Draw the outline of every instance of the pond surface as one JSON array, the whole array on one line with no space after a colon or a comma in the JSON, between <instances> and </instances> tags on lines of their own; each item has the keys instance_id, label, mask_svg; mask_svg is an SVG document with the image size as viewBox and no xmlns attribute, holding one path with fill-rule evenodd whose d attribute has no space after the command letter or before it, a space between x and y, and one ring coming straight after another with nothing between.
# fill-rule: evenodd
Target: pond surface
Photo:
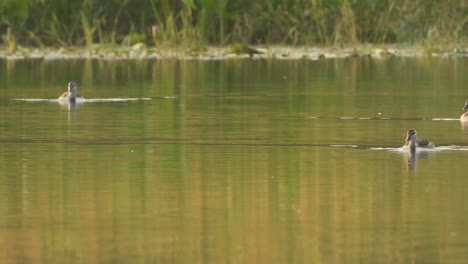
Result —
<instances>
[{"instance_id":1,"label":"pond surface","mask_svg":"<svg viewBox=\"0 0 468 264\"><path fill-rule=\"evenodd\" d=\"M462 263L468 259L468 211L465 203L468 198L468 127L458 121L467 95L468 60L461 58L393 58L385 59L357 58L312 61L308 60L143 61L51 60L0 61L0 257L3 263ZM438 147L430 151L419 151L414 155L400 149L409 128L416 128L420 137L429 139ZM64 91L69 80L77 80L79 93L91 100L76 105L62 104L55 100ZM145 100L125 100L128 98L149 98Z\"/></svg>"}]
</instances>

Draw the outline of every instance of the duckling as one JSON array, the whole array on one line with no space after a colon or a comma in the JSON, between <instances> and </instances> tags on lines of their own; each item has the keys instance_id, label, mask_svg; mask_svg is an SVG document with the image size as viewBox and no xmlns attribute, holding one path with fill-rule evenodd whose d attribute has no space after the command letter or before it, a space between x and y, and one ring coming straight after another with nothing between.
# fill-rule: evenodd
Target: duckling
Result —
<instances>
[{"instance_id":1,"label":"duckling","mask_svg":"<svg viewBox=\"0 0 468 264\"><path fill-rule=\"evenodd\" d=\"M421 139L417 139L417 133L415 129L410 129L407 131L407 135L404 146L402 147L409 147L411 151L415 151L416 149L416 147L421 148L433 148L435 147L433 143L432 143L427 140Z\"/></svg>"},{"instance_id":2,"label":"duckling","mask_svg":"<svg viewBox=\"0 0 468 264\"><path fill-rule=\"evenodd\" d=\"M75 102L75 99L78 98L84 98L84 97L78 94L77 91L77 83L73 81L70 81L68 84L68 91L60 95L58 99L61 100L68 100L71 102Z\"/></svg>"},{"instance_id":3,"label":"duckling","mask_svg":"<svg viewBox=\"0 0 468 264\"><path fill-rule=\"evenodd\" d=\"M464 121L468 122L468 112L466 112L462 114L460 118L460 122L461 121L465 122ZM465 104L463 108L463 110L468 110L468 98L465 102Z\"/></svg>"}]
</instances>

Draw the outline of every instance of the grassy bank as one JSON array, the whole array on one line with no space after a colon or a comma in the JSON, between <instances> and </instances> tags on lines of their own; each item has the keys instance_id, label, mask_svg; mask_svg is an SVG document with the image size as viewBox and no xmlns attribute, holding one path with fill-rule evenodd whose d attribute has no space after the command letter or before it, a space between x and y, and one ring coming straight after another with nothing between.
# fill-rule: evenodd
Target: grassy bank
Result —
<instances>
[{"instance_id":1,"label":"grassy bank","mask_svg":"<svg viewBox=\"0 0 468 264\"><path fill-rule=\"evenodd\" d=\"M467 42L468 3L463 0L376 0L372 1L350 0L241 0L234 1L220 0L83 0L11 0L0 2L0 31L2 43L10 52L15 52L18 46L40 47L63 47L78 46L85 47L91 52L96 46L112 48L116 46L131 46L137 43L143 43L149 47L171 47L175 46L194 49L213 45L220 46L238 43L261 45L288 45L299 46L303 45L356 46L363 43L382 44L395 43L416 44L434 48L455 48Z\"/></svg>"}]
</instances>

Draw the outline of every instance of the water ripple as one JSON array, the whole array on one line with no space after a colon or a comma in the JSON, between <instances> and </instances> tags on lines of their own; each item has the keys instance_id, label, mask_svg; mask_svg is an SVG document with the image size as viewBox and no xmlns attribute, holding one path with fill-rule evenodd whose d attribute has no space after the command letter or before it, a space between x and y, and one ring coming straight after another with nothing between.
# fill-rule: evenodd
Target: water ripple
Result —
<instances>
[{"instance_id":1,"label":"water ripple","mask_svg":"<svg viewBox=\"0 0 468 264\"><path fill-rule=\"evenodd\" d=\"M379 150L395 152L399 152L403 153L410 152L409 148L405 147L380 147L363 145L345 144L330 144L329 147L342 148L368 149L371 150ZM468 151L468 146L452 145L448 145L450 146L437 146L434 148L417 148L416 151L419 152L429 152L450 151Z\"/></svg>"},{"instance_id":2,"label":"water ripple","mask_svg":"<svg viewBox=\"0 0 468 264\"><path fill-rule=\"evenodd\" d=\"M449 146L437 146L434 148L418 148L417 147L416 152L430 152L449 151L468 151L468 146L463 146L451 145ZM375 150L384 150L398 152L410 152L409 148L402 148L404 147L397 148L377 147L371 147L368 149Z\"/></svg>"},{"instance_id":3,"label":"water ripple","mask_svg":"<svg viewBox=\"0 0 468 264\"><path fill-rule=\"evenodd\" d=\"M329 119L350 120L421 120L442 121L457 121L461 120L459 118L443 117L426 118L416 117L364 117L342 116L334 116L336 117L330 116L308 116L305 118L310 119Z\"/></svg>"},{"instance_id":4,"label":"water ripple","mask_svg":"<svg viewBox=\"0 0 468 264\"><path fill-rule=\"evenodd\" d=\"M150 100L153 98L149 98L146 97L142 98L105 98L89 99L85 99L77 98L75 103L86 103L105 102L120 102L135 101L146 100ZM16 101L35 102L53 102L64 103L68 103L70 102L66 100L52 99L32 98L18 98L14 99L11 99ZM170 97L168 97L163 97L160 99L166 99Z\"/></svg>"}]
</instances>

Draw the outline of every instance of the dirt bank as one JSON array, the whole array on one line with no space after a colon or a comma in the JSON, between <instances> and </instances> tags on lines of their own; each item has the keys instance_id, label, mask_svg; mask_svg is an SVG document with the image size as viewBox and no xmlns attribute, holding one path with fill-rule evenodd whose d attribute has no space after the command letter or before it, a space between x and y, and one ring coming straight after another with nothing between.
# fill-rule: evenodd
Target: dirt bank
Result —
<instances>
[{"instance_id":1,"label":"dirt bank","mask_svg":"<svg viewBox=\"0 0 468 264\"><path fill-rule=\"evenodd\" d=\"M234 59L251 58L256 59L260 58L269 59L306 59L315 60L331 58L364 57L384 58L393 56L406 57L468 57L468 47L444 49L438 48L430 48L411 46L378 46L364 45L356 47L346 47L342 48L328 47L296 47L274 46L235 47L210 47L195 49L173 48L162 48L148 47L141 42L130 47L101 48L97 46L91 50L81 47L59 48L46 48L40 49L36 48L18 47L13 51L9 51L6 47L0 48L0 59L16 60L17 59L42 59L46 60L65 59L98 59L109 60L132 59L170 59L193 60L213 60Z\"/></svg>"}]
</instances>

